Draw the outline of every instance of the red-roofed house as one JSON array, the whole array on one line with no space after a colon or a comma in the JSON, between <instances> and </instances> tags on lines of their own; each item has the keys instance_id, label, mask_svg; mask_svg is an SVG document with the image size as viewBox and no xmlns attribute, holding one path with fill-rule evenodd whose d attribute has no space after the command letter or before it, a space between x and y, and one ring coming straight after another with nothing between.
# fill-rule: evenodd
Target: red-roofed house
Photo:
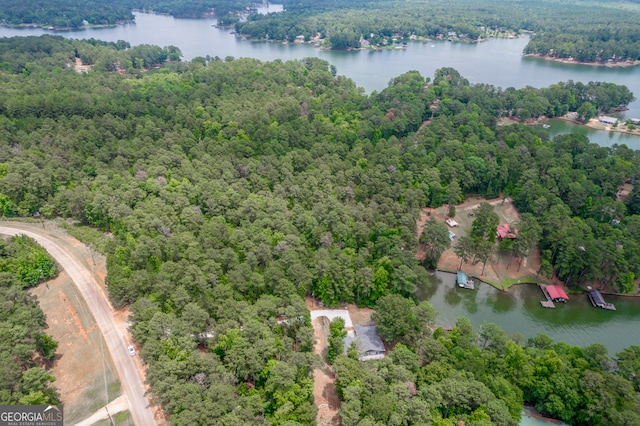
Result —
<instances>
[{"instance_id":1,"label":"red-roofed house","mask_svg":"<svg viewBox=\"0 0 640 426\"><path fill-rule=\"evenodd\" d=\"M518 229L517 228L511 229L510 224L506 223L499 226L498 227L496 232L496 236L500 239L509 238L514 239L516 238L518 233Z\"/></svg>"},{"instance_id":2,"label":"red-roofed house","mask_svg":"<svg viewBox=\"0 0 640 426\"><path fill-rule=\"evenodd\" d=\"M565 302L569 299L567 295L563 289L559 286L553 285L547 285L546 288L547 292L554 302Z\"/></svg>"}]
</instances>

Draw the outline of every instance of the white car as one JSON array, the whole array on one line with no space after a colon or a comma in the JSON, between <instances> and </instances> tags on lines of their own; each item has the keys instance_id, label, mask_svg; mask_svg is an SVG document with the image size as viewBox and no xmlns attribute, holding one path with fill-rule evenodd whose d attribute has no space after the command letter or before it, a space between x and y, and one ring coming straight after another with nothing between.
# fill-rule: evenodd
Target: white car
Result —
<instances>
[{"instance_id":1,"label":"white car","mask_svg":"<svg viewBox=\"0 0 640 426\"><path fill-rule=\"evenodd\" d=\"M134 356L136 355L136 351L134 347L134 346L130 345L132 346L128 346L128 351L130 355L130 356Z\"/></svg>"}]
</instances>

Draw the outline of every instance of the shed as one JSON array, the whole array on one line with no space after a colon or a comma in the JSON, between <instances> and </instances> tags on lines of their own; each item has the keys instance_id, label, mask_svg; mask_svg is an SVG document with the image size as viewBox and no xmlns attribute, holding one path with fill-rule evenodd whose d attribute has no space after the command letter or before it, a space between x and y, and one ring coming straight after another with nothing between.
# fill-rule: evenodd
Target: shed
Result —
<instances>
[{"instance_id":1,"label":"shed","mask_svg":"<svg viewBox=\"0 0 640 426\"><path fill-rule=\"evenodd\" d=\"M453 218L447 218L445 221L446 224L451 227L455 227L459 225L458 224Z\"/></svg>"},{"instance_id":2,"label":"shed","mask_svg":"<svg viewBox=\"0 0 640 426\"><path fill-rule=\"evenodd\" d=\"M548 291L549 295L554 302L565 302L569 299L566 293L560 286L554 285L548 285L547 284L546 289Z\"/></svg>"},{"instance_id":3,"label":"shed","mask_svg":"<svg viewBox=\"0 0 640 426\"><path fill-rule=\"evenodd\" d=\"M383 358L386 350L382 341L377 332L377 329L375 325L369 325L367 326L356 326L354 329L353 334L348 333L344 340L344 346L345 352L347 352L352 342L356 342L356 346L358 350L359 359L363 361Z\"/></svg>"}]
</instances>

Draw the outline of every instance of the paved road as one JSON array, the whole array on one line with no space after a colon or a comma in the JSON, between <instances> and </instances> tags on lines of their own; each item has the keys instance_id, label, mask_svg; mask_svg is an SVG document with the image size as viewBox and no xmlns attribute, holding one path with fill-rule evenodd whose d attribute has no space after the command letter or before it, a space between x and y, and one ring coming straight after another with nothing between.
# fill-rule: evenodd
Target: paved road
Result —
<instances>
[{"instance_id":1,"label":"paved road","mask_svg":"<svg viewBox=\"0 0 640 426\"><path fill-rule=\"evenodd\" d=\"M68 274L75 284L84 298L87 305L92 312L110 352L125 395L127 400L134 423L138 426L151 426L156 424L149 402L145 396L144 387L133 361L127 351L127 346L124 338L117 326L109 303L100 291L98 282L91 271L83 265L82 261L54 242L50 235L46 235L28 230L18 228L19 224L14 227L4 222L4 226L0 226L0 234L13 235L25 235L34 239L51 254Z\"/></svg>"}]
</instances>

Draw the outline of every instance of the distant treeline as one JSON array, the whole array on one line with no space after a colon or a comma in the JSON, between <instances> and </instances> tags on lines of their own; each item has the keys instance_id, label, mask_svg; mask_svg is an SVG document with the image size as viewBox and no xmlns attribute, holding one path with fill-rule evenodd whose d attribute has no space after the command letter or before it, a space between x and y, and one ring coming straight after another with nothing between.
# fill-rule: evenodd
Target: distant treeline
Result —
<instances>
[{"instance_id":1,"label":"distant treeline","mask_svg":"<svg viewBox=\"0 0 640 426\"><path fill-rule=\"evenodd\" d=\"M300 34L308 40L318 34L326 40L327 46L338 48L358 48L362 38L375 45L381 43L384 38L417 36L431 38L439 37L474 41L506 32L517 33L522 30L535 32L525 52L561 58L571 58L587 62L602 62L640 59L640 38L637 23L640 18L640 8L636 2L604 2L518 1L460 0L450 1L438 0L427 3L416 1L361 1L329 2L314 0L284 0L286 13L250 16L247 22L236 23L236 31L258 39L293 40Z\"/></svg>"},{"instance_id":2,"label":"distant treeline","mask_svg":"<svg viewBox=\"0 0 640 426\"><path fill-rule=\"evenodd\" d=\"M132 9L137 9L167 14L183 18L199 18L212 13L220 17L225 17L231 12L244 11L254 3L249 0L203 0L194 2L189 0L115 0L111 1L95 0L58 0L54 1L46 0L3 0L0 4L0 23L13 26L17 25L34 24L46 27L51 26L57 28L77 28L87 25L111 25L121 22L133 21Z\"/></svg>"},{"instance_id":3,"label":"distant treeline","mask_svg":"<svg viewBox=\"0 0 640 426\"><path fill-rule=\"evenodd\" d=\"M640 18L640 7L637 1L619 1L597 2L592 0L565 2L554 0L540 1L436 0L427 4L418 0L403 1L361 0L334 1L308 0L283 0L284 12L265 15L251 14L246 21L238 19L237 12L245 12L253 6L253 2L245 0L116 0L109 2L94 0L73 1L61 0L54 2L43 0L6 0L0 3L0 23L7 25L35 24L60 28L77 28L86 25L110 25L120 22L133 20L132 9L139 9L186 18L197 18L214 13L221 25L234 25L237 32L258 39L294 41L301 34L307 41L320 34L327 46L339 49L360 47L360 40L364 38L371 45L383 44L393 37L407 39L412 36L474 41L504 33L516 33L522 30L535 32L525 50L528 53L560 58L571 58L584 62L615 62L640 59L640 32L637 23Z\"/></svg>"}]
</instances>

